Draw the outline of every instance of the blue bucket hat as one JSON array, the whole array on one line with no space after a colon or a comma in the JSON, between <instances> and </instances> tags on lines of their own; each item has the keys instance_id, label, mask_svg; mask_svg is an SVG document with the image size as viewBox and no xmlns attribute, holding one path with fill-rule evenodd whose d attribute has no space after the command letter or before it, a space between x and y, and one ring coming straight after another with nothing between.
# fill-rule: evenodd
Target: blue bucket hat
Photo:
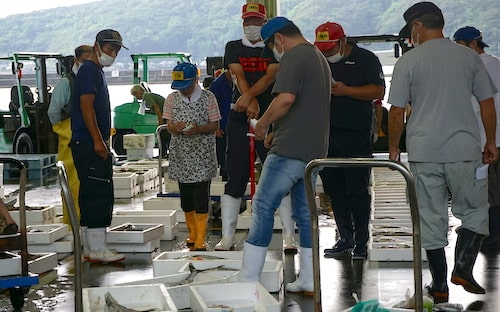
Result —
<instances>
[{"instance_id":1,"label":"blue bucket hat","mask_svg":"<svg viewBox=\"0 0 500 312\"><path fill-rule=\"evenodd\" d=\"M172 83L171 88L175 90L182 90L190 86L193 80L196 79L198 72L196 65L189 63L184 62L179 64L175 66L172 72L172 78L173 82Z\"/></svg>"},{"instance_id":2,"label":"blue bucket hat","mask_svg":"<svg viewBox=\"0 0 500 312\"><path fill-rule=\"evenodd\" d=\"M457 30L453 36L453 40L456 41L464 41L477 40L477 41L482 43L485 47L489 47L482 39L482 34L477 28L469 26L467 26Z\"/></svg>"}]
</instances>

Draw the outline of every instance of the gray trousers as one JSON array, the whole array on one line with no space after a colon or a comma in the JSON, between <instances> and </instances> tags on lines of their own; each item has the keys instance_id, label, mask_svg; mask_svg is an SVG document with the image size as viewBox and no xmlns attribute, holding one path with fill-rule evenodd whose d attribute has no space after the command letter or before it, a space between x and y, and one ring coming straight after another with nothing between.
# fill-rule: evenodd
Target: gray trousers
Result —
<instances>
[{"instance_id":1,"label":"gray trousers","mask_svg":"<svg viewBox=\"0 0 500 312\"><path fill-rule=\"evenodd\" d=\"M488 211L489 207L488 198L488 178L476 179L476 169L482 165L481 160L473 161L449 163L430 163L410 162L410 169L415 178L417 197L417 202L419 207L422 239L422 247L427 250L439 249L448 245L448 190L452 195L451 213L462 222L461 226L481 235L489 235L488 224Z\"/></svg>"}]
</instances>

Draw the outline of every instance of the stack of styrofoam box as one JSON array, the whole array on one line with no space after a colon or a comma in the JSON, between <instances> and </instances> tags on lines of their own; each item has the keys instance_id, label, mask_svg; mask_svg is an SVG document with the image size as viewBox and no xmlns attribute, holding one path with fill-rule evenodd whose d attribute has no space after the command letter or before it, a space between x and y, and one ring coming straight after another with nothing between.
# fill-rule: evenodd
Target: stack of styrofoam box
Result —
<instances>
[{"instance_id":1,"label":"stack of styrofoam box","mask_svg":"<svg viewBox=\"0 0 500 312\"><path fill-rule=\"evenodd\" d=\"M129 162L119 167L115 167L115 172L134 172L138 174L138 179L139 191L143 192L155 189L158 185L158 163L155 164L149 163L133 162Z\"/></svg>"},{"instance_id":2,"label":"stack of styrofoam box","mask_svg":"<svg viewBox=\"0 0 500 312\"><path fill-rule=\"evenodd\" d=\"M160 238L164 232L163 224L152 224L130 223L131 222L109 228L107 231L106 239L108 248L116 250L121 253L150 253L154 256L160 252Z\"/></svg>"},{"instance_id":3,"label":"stack of styrofoam box","mask_svg":"<svg viewBox=\"0 0 500 312\"><path fill-rule=\"evenodd\" d=\"M120 305L135 311L163 311L167 312L172 311L178 311L178 310L164 285L160 284L154 284L152 285L122 286L84 288L82 295L83 311L88 312L92 312L107 311L105 297L107 293Z\"/></svg>"},{"instance_id":4,"label":"stack of styrofoam box","mask_svg":"<svg viewBox=\"0 0 500 312\"><path fill-rule=\"evenodd\" d=\"M277 312L282 310L280 304L260 283L255 282L253 283L241 283L221 284L199 285L194 285L190 287L190 296L191 310L195 312L203 312L248 311Z\"/></svg>"},{"instance_id":5,"label":"stack of styrofoam box","mask_svg":"<svg viewBox=\"0 0 500 312\"><path fill-rule=\"evenodd\" d=\"M369 245L369 259L372 261L413 261L413 232L411 216L409 204L406 195L406 183L404 177L397 171L391 170L387 168L375 168L371 171L374 177L372 198L373 204L371 223L371 237ZM426 260L425 252L422 252L422 259ZM383 156L378 155L379 158L384 159Z\"/></svg>"},{"instance_id":6,"label":"stack of styrofoam box","mask_svg":"<svg viewBox=\"0 0 500 312\"><path fill-rule=\"evenodd\" d=\"M243 251L199 251L193 252L186 251L182 252L164 252L153 259L153 278L129 282L121 285L133 285L161 283L166 285L168 290L178 309L187 309L191 307L189 291L189 287L194 285L217 284L228 282L228 279L240 270L243 255ZM260 278L263 287L269 292L278 292L281 288L283 281L283 266L282 261L276 260L266 260ZM201 271L194 275L190 267ZM194 279L187 281L190 276Z\"/></svg>"},{"instance_id":7,"label":"stack of styrofoam box","mask_svg":"<svg viewBox=\"0 0 500 312\"><path fill-rule=\"evenodd\" d=\"M152 223L162 224L164 228L164 232L160 239L161 240L173 240L177 236L178 230L178 223L176 218L177 210L119 210L114 213L112 220L111 226L114 227L126 223L130 222L135 223L147 223L154 224Z\"/></svg>"},{"instance_id":8,"label":"stack of styrofoam box","mask_svg":"<svg viewBox=\"0 0 500 312\"><path fill-rule=\"evenodd\" d=\"M123 148L127 150L127 159L130 160L149 159L153 158L153 150L155 143L154 134L127 134L123 136Z\"/></svg>"},{"instance_id":9,"label":"stack of styrofoam box","mask_svg":"<svg viewBox=\"0 0 500 312\"><path fill-rule=\"evenodd\" d=\"M73 240L71 235L69 235L68 224L38 224L36 225L29 225L26 229L27 234L28 252L31 253L49 253L54 252L58 254L65 254L73 252Z\"/></svg>"},{"instance_id":10,"label":"stack of styrofoam box","mask_svg":"<svg viewBox=\"0 0 500 312\"><path fill-rule=\"evenodd\" d=\"M113 178L114 198L131 198L136 196L140 192L140 188L138 184L138 175L133 172L113 172Z\"/></svg>"},{"instance_id":11,"label":"stack of styrofoam box","mask_svg":"<svg viewBox=\"0 0 500 312\"><path fill-rule=\"evenodd\" d=\"M176 221L185 223L185 216L182 210L180 201L180 197L175 197L154 197L143 201L143 210L162 211L168 210L172 210L176 211Z\"/></svg>"}]
</instances>

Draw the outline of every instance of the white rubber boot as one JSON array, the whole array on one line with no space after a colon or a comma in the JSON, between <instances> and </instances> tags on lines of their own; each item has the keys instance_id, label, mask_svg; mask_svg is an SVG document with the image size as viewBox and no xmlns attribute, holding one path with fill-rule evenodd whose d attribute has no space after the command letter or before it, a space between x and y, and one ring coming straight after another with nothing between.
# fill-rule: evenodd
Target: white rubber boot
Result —
<instances>
[{"instance_id":1,"label":"white rubber boot","mask_svg":"<svg viewBox=\"0 0 500 312\"><path fill-rule=\"evenodd\" d=\"M227 282L259 282L262 271L264 265L268 247L262 247L253 245L247 242L244 243L242 265L240 271L235 275L229 278Z\"/></svg>"},{"instance_id":2,"label":"white rubber boot","mask_svg":"<svg viewBox=\"0 0 500 312\"><path fill-rule=\"evenodd\" d=\"M92 262L98 262L109 263L121 261L125 259L125 257L123 254L119 254L107 249L106 246L106 228L87 228L87 239L90 252L88 256L87 261Z\"/></svg>"},{"instance_id":3,"label":"white rubber boot","mask_svg":"<svg viewBox=\"0 0 500 312\"><path fill-rule=\"evenodd\" d=\"M89 249L88 241L87 236L87 226L81 226L81 238L82 250L82 254L84 259L87 260L90 252Z\"/></svg>"},{"instance_id":4,"label":"white rubber boot","mask_svg":"<svg viewBox=\"0 0 500 312\"><path fill-rule=\"evenodd\" d=\"M292 214L291 197L289 193L282 200L278 209L279 214L282 226L283 247L284 253L297 253L297 245L294 238L295 230L295 223L292 218Z\"/></svg>"},{"instance_id":5,"label":"white rubber boot","mask_svg":"<svg viewBox=\"0 0 500 312\"><path fill-rule=\"evenodd\" d=\"M309 296L313 296L314 294L313 266L312 259L312 248L308 248L300 247L300 267L299 276L294 283L288 283L286 286L286 290L290 292L299 292Z\"/></svg>"},{"instance_id":6,"label":"white rubber boot","mask_svg":"<svg viewBox=\"0 0 500 312\"><path fill-rule=\"evenodd\" d=\"M223 194L221 197L221 208L222 230L222 240L213 248L217 251L226 251L230 250L233 246L233 240L236 229L237 219L241 203L242 198L235 198L227 194Z\"/></svg>"}]
</instances>

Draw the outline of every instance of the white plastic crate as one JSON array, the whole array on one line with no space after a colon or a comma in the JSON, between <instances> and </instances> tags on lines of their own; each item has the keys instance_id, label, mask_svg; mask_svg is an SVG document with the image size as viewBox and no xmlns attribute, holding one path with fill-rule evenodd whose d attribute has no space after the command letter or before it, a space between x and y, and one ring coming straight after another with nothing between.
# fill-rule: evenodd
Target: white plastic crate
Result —
<instances>
[{"instance_id":1,"label":"white plastic crate","mask_svg":"<svg viewBox=\"0 0 500 312\"><path fill-rule=\"evenodd\" d=\"M231 284L215 284L190 286L191 294L191 309L195 312L224 312L228 311L235 312L252 312L256 311L263 312L281 312L280 304L260 283L233 283Z\"/></svg>"},{"instance_id":2,"label":"white plastic crate","mask_svg":"<svg viewBox=\"0 0 500 312\"><path fill-rule=\"evenodd\" d=\"M121 243L136 244L140 244L156 239L163 235L164 228L163 224L152 224L130 223L131 222L109 228L107 231L106 239L107 243Z\"/></svg>"},{"instance_id":3,"label":"white plastic crate","mask_svg":"<svg viewBox=\"0 0 500 312\"><path fill-rule=\"evenodd\" d=\"M0 276L19 275L22 273L21 266L21 256L14 253L6 251L2 251L4 252L0 252Z\"/></svg>"},{"instance_id":4,"label":"white plastic crate","mask_svg":"<svg viewBox=\"0 0 500 312\"><path fill-rule=\"evenodd\" d=\"M111 226L113 227L125 223L129 222L142 223L154 223L163 224L164 228L164 232L160 239L163 240L173 240L177 236L178 228L177 217L176 219L177 211L175 210L120 210L113 216Z\"/></svg>"},{"instance_id":5,"label":"white plastic crate","mask_svg":"<svg viewBox=\"0 0 500 312\"><path fill-rule=\"evenodd\" d=\"M57 267L58 263L57 253L53 252L47 253L31 253L29 255L37 258L28 261L28 268L29 272L37 274L41 274L49 271Z\"/></svg>"},{"instance_id":6,"label":"white plastic crate","mask_svg":"<svg viewBox=\"0 0 500 312\"><path fill-rule=\"evenodd\" d=\"M123 136L123 148L126 149L136 149L153 148L155 145L155 141L154 134L127 134Z\"/></svg>"},{"instance_id":7,"label":"white plastic crate","mask_svg":"<svg viewBox=\"0 0 500 312\"><path fill-rule=\"evenodd\" d=\"M154 285L122 286L88 288L84 288L82 293L83 311L90 312L105 312L105 295L109 292L112 297L120 304L130 309L134 309L140 311L178 311L174 303L164 285L160 284L156 284Z\"/></svg>"},{"instance_id":8,"label":"white plastic crate","mask_svg":"<svg viewBox=\"0 0 500 312\"><path fill-rule=\"evenodd\" d=\"M49 224L54 223L55 213L55 206L28 206L25 211L26 215L26 224L30 225L35 224ZM12 211L8 211L17 224L20 224L19 217L19 210Z\"/></svg>"},{"instance_id":9,"label":"white plastic crate","mask_svg":"<svg viewBox=\"0 0 500 312\"><path fill-rule=\"evenodd\" d=\"M115 190L120 189L130 189L134 187L134 186L138 184L138 176L136 173L128 172L114 172L113 175L113 186Z\"/></svg>"},{"instance_id":10,"label":"white plastic crate","mask_svg":"<svg viewBox=\"0 0 500 312\"><path fill-rule=\"evenodd\" d=\"M38 244L50 244L66 236L69 232L67 224L41 224L37 225L30 225L26 227L27 242L29 245Z\"/></svg>"},{"instance_id":11,"label":"white plastic crate","mask_svg":"<svg viewBox=\"0 0 500 312\"><path fill-rule=\"evenodd\" d=\"M221 268L222 274L218 274L222 277L220 278L232 276L240 270L242 261L241 259L212 259L209 257L199 260L190 258L174 260L170 259L165 259L164 253L154 259L153 260L153 276L162 276L179 273L189 269L188 267L184 267L179 271L180 264L184 263L188 264L191 263L197 270L212 269L222 266ZM274 260L266 260L260 277L260 281L267 290L271 292L276 292L280 290L283 282L283 266L282 261ZM215 275L219 273L211 273ZM215 272L216 270L211 271Z\"/></svg>"},{"instance_id":12,"label":"white plastic crate","mask_svg":"<svg viewBox=\"0 0 500 312\"><path fill-rule=\"evenodd\" d=\"M143 149L127 149L127 160L131 160L148 159L152 159L154 156L154 149L152 148L145 148Z\"/></svg>"},{"instance_id":13,"label":"white plastic crate","mask_svg":"<svg viewBox=\"0 0 500 312\"><path fill-rule=\"evenodd\" d=\"M107 249L115 250L120 253L154 253L153 257L159 255L160 247L160 239L156 238L142 243L107 243Z\"/></svg>"},{"instance_id":14,"label":"white plastic crate","mask_svg":"<svg viewBox=\"0 0 500 312\"><path fill-rule=\"evenodd\" d=\"M65 237L59 240L49 244L38 244L34 245L32 244L28 245L28 253L45 253L54 252L58 254L66 254L74 252L73 240L72 235L66 235Z\"/></svg>"}]
</instances>

